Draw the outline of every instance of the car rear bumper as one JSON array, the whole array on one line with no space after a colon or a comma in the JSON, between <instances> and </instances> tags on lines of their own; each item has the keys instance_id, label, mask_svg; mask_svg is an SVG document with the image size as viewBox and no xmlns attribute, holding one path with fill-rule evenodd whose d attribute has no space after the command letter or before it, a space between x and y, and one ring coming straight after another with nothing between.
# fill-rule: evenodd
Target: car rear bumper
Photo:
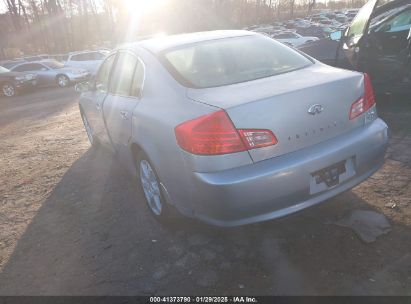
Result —
<instances>
[{"instance_id":1,"label":"car rear bumper","mask_svg":"<svg viewBox=\"0 0 411 304\"><path fill-rule=\"evenodd\" d=\"M382 166L388 143L388 127L381 119L377 119L368 125L319 144L291 153L238 168L212 173L193 173L194 192L193 203L193 216L211 224L222 226L234 226L258 222L281 217L299 211L328 199L357 185L369 177ZM323 190L312 186L313 180L312 173L342 161L351 164L352 174L335 186L327 187L323 182Z\"/></svg>"}]
</instances>

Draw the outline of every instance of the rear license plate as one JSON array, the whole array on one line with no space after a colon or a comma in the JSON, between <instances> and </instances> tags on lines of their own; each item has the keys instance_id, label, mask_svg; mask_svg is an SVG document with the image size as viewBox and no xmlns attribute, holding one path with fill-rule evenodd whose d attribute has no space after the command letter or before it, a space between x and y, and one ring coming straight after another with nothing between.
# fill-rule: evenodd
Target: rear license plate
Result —
<instances>
[{"instance_id":1,"label":"rear license plate","mask_svg":"<svg viewBox=\"0 0 411 304\"><path fill-rule=\"evenodd\" d=\"M342 182L355 175L355 172L353 158L349 158L349 159L341 161L332 165L317 171L311 173L310 182L310 194L314 194L331 188L336 186Z\"/></svg>"}]
</instances>

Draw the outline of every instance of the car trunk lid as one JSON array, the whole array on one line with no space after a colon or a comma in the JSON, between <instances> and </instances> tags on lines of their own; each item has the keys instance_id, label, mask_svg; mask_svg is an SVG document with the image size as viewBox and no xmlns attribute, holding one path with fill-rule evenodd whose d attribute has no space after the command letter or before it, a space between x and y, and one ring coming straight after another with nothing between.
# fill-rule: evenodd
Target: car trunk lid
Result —
<instances>
[{"instance_id":1,"label":"car trunk lid","mask_svg":"<svg viewBox=\"0 0 411 304\"><path fill-rule=\"evenodd\" d=\"M349 114L352 103L359 99L364 94L363 76L359 73L332 68L322 64L317 63L309 67L296 71L271 77L248 82L215 88L201 89L187 89L187 96L193 100L222 108L226 111L237 129L267 129L272 131L279 141L276 145L249 151L251 158L255 162L292 152L327 140L364 124L364 120L359 117L353 120L349 120Z\"/></svg>"}]
</instances>

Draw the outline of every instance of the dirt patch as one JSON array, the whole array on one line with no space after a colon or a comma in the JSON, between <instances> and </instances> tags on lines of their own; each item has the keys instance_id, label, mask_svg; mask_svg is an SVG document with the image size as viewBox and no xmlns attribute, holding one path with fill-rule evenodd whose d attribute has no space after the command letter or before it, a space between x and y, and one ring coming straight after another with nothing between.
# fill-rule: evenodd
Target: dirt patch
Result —
<instances>
[{"instance_id":1,"label":"dirt patch","mask_svg":"<svg viewBox=\"0 0 411 304\"><path fill-rule=\"evenodd\" d=\"M0 270L12 252L18 240L38 210L73 162L81 156L89 147L86 136L81 127L81 120L76 103L58 112L37 120L19 120L0 129L0 138L2 138L0 148L0 202Z\"/></svg>"}]
</instances>

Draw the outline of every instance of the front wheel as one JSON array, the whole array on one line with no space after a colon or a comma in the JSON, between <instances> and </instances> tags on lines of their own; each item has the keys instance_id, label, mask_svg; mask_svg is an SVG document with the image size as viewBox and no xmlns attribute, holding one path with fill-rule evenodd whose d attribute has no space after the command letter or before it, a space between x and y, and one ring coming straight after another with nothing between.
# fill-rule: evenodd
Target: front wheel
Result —
<instances>
[{"instance_id":1,"label":"front wheel","mask_svg":"<svg viewBox=\"0 0 411 304\"><path fill-rule=\"evenodd\" d=\"M81 111L81 116L86 132L91 145L92 147L96 146L96 141L93 135L92 129L89 123L87 118L82 110Z\"/></svg>"},{"instance_id":2,"label":"front wheel","mask_svg":"<svg viewBox=\"0 0 411 304\"><path fill-rule=\"evenodd\" d=\"M70 82L69 78L65 75L58 75L57 78L57 82L58 86L62 88L67 87L70 83Z\"/></svg>"},{"instance_id":3,"label":"front wheel","mask_svg":"<svg viewBox=\"0 0 411 304\"><path fill-rule=\"evenodd\" d=\"M8 97L12 97L16 95L16 90L15 86L11 83L4 83L2 86L2 92L4 96Z\"/></svg>"}]
</instances>

